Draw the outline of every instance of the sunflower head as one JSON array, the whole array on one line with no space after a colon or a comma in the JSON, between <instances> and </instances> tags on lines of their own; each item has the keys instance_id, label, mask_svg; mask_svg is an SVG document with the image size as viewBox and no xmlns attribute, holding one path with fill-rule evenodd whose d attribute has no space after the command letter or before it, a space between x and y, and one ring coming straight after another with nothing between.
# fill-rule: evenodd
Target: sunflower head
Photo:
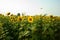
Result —
<instances>
[{"instance_id":1,"label":"sunflower head","mask_svg":"<svg viewBox=\"0 0 60 40\"><path fill-rule=\"evenodd\" d=\"M17 21L22 21L22 17L18 16Z\"/></svg>"},{"instance_id":2,"label":"sunflower head","mask_svg":"<svg viewBox=\"0 0 60 40\"><path fill-rule=\"evenodd\" d=\"M14 16L10 16L10 19L15 19L15 17Z\"/></svg>"},{"instance_id":3,"label":"sunflower head","mask_svg":"<svg viewBox=\"0 0 60 40\"><path fill-rule=\"evenodd\" d=\"M7 15L10 15L10 12L8 12Z\"/></svg>"},{"instance_id":4,"label":"sunflower head","mask_svg":"<svg viewBox=\"0 0 60 40\"><path fill-rule=\"evenodd\" d=\"M13 23L15 21L15 17L14 16L10 16L10 19Z\"/></svg>"},{"instance_id":5,"label":"sunflower head","mask_svg":"<svg viewBox=\"0 0 60 40\"><path fill-rule=\"evenodd\" d=\"M53 15L50 15L50 18L53 18Z\"/></svg>"},{"instance_id":6,"label":"sunflower head","mask_svg":"<svg viewBox=\"0 0 60 40\"><path fill-rule=\"evenodd\" d=\"M12 16L13 16L13 14L9 15Z\"/></svg>"},{"instance_id":7,"label":"sunflower head","mask_svg":"<svg viewBox=\"0 0 60 40\"><path fill-rule=\"evenodd\" d=\"M33 17L29 16L31 17L28 17L28 22L32 23L33 21Z\"/></svg>"}]
</instances>

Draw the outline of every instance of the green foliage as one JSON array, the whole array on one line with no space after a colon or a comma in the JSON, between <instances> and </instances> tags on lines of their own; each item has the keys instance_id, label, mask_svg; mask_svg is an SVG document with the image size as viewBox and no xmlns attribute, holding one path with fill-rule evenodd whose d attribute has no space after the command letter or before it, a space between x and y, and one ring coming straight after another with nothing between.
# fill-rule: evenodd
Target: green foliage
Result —
<instances>
[{"instance_id":1,"label":"green foliage","mask_svg":"<svg viewBox=\"0 0 60 40\"><path fill-rule=\"evenodd\" d=\"M19 15L21 14L18 14L18 16L13 16L14 17L16 18L12 19L14 21L11 21L10 17L12 16L5 16L1 15L0 16L0 40L60 40L60 19L57 18L60 18L60 17L46 16L41 16L43 15L38 16L41 18L34 18L37 16L33 16L33 22L31 23L28 22L27 17L29 16L22 17L25 19L22 21L18 21L16 20Z\"/></svg>"}]
</instances>

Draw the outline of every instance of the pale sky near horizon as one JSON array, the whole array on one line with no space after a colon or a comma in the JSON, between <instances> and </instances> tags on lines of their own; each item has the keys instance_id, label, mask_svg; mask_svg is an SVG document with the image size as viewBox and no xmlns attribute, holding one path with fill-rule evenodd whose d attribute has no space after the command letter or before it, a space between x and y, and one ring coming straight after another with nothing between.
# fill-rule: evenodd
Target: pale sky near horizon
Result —
<instances>
[{"instance_id":1,"label":"pale sky near horizon","mask_svg":"<svg viewBox=\"0 0 60 40\"><path fill-rule=\"evenodd\" d=\"M51 14L60 16L60 0L0 0L0 13L6 14L4 13L10 12L14 14L21 13L23 12L27 14L25 15L30 15L43 14ZM42 8L42 9L41 10L41 8Z\"/></svg>"}]
</instances>

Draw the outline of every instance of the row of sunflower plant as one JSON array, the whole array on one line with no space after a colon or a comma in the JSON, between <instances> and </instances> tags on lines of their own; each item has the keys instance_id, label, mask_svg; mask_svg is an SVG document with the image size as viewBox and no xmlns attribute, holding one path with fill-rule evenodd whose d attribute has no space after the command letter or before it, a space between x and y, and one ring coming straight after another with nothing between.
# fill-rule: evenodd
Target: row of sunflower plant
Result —
<instances>
[{"instance_id":1,"label":"row of sunflower plant","mask_svg":"<svg viewBox=\"0 0 60 40\"><path fill-rule=\"evenodd\" d=\"M1 14L0 15L0 40L60 40L60 17L58 16L54 16L50 15L50 16L43 15L29 16L20 16L20 14L18 15L12 15L14 14L10 15L10 13L7 13L7 16L5 16Z\"/></svg>"}]
</instances>

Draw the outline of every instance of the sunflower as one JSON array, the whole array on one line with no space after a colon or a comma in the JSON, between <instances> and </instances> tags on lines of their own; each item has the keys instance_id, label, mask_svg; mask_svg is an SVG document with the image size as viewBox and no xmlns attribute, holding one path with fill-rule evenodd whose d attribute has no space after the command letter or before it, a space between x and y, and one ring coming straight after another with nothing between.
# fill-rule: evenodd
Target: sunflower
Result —
<instances>
[{"instance_id":1,"label":"sunflower","mask_svg":"<svg viewBox=\"0 0 60 40\"><path fill-rule=\"evenodd\" d=\"M16 18L14 16L10 16L10 21L15 22Z\"/></svg>"},{"instance_id":2,"label":"sunflower","mask_svg":"<svg viewBox=\"0 0 60 40\"><path fill-rule=\"evenodd\" d=\"M7 15L10 15L10 12L8 12Z\"/></svg>"},{"instance_id":3,"label":"sunflower","mask_svg":"<svg viewBox=\"0 0 60 40\"><path fill-rule=\"evenodd\" d=\"M18 16L17 21L22 21L22 17Z\"/></svg>"},{"instance_id":4,"label":"sunflower","mask_svg":"<svg viewBox=\"0 0 60 40\"><path fill-rule=\"evenodd\" d=\"M13 16L13 14L9 15L12 16Z\"/></svg>"},{"instance_id":5,"label":"sunflower","mask_svg":"<svg viewBox=\"0 0 60 40\"><path fill-rule=\"evenodd\" d=\"M14 16L10 16L10 19L15 19L15 17Z\"/></svg>"},{"instance_id":6,"label":"sunflower","mask_svg":"<svg viewBox=\"0 0 60 40\"><path fill-rule=\"evenodd\" d=\"M15 19L11 19L12 23L14 20Z\"/></svg>"},{"instance_id":7,"label":"sunflower","mask_svg":"<svg viewBox=\"0 0 60 40\"><path fill-rule=\"evenodd\" d=\"M53 15L50 15L50 18L53 18Z\"/></svg>"},{"instance_id":8,"label":"sunflower","mask_svg":"<svg viewBox=\"0 0 60 40\"><path fill-rule=\"evenodd\" d=\"M28 18L28 22L32 23L33 21L33 17L29 16Z\"/></svg>"}]
</instances>

